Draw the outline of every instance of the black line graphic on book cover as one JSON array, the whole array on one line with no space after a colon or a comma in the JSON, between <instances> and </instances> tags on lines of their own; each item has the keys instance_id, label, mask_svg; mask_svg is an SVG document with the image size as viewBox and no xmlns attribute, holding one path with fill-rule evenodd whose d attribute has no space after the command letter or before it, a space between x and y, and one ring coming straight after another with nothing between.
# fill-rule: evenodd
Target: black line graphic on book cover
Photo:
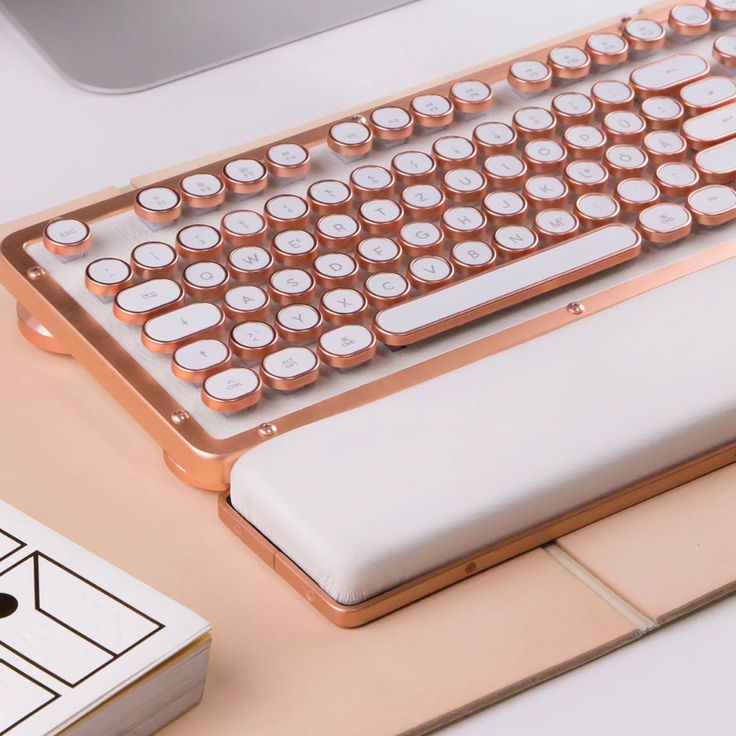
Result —
<instances>
[{"instance_id":1,"label":"black line graphic on book cover","mask_svg":"<svg viewBox=\"0 0 736 736\"><path fill-rule=\"evenodd\" d=\"M16 547L12 550L4 555L0 556L0 562L10 556L14 554L19 550L25 547L26 543L19 539L17 537L1 528L0 529L0 534L10 539L16 543Z\"/></svg>"},{"instance_id":2,"label":"black line graphic on book cover","mask_svg":"<svg viewBox=\"0 0 736 736\"><path fill-rule=\"evenodd\" d=\"M60 694L40 682L21 670L15 667L5 660L0 659L0 666L4 666L45 691L51 696L47 701L39 706L16 721L0 732L0 736L7 734L18 725L34 715L59 698Z\"/></svg>"},{"instance_id":3,"label":"black line graphic on book cover","mask_svg":"<svg viewBox=\"0 0 736 736\"><path fill-rule=\"evenodd\" d=\"M151 617L93 582L43 553L36 551L17 562L0 574L0 585L2 581L2 576L19 566L31 560L33 564L34 600L34 609L42 615L108 655L110 659L75 682L71 682L27 656L0 638L0 643L9 650L38 669L71 688L76 687L122 657L160 631L165 628L164 624ZM39 562L40 558L52 564L151 623L155 628L123 650L117 653L113 651L44 610L40 603Z\"/></svg>"}]
</instances>

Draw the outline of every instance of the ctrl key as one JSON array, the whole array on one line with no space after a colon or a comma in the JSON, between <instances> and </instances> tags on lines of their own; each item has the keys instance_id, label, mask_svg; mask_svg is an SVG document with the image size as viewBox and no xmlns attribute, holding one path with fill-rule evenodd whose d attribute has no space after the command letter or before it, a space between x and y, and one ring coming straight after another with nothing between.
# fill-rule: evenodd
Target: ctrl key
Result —
<instances>
[{"instance_id":1,"label":"ctrl key","mask_svg":"<svg viewBox=\"0 0 736 736\"><path fill-rule=\"evenodd\" d=\"M254 405L260 400L262 392L262 383L260 377L253 370L243 367L233 367L209 376L202 385L201 396L203 403L212 410L224 413L234 413Z\"/></svg>"}]
</instances>

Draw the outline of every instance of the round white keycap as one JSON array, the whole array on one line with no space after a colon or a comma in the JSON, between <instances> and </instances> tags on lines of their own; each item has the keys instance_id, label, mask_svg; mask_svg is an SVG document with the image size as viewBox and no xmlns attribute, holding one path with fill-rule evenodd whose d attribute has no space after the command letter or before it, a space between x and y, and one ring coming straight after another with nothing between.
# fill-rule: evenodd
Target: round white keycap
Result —
<instances>
[{"instance_id":1,"label":"round white keycap","mask_svg":"<svg viewBox=\"0 0 736 736\"><path fill-rule=\"evenodd\" d=\"M602 131L594 126L586 125L577 125L567 128L564 134L564 139L568 144L577 148L584 149L596 148L604 143L605 137Z\"/></svg>"},{"instance_id":2,"label":"round white keycap","mask_svg":"<svg viewBox=\"0 0 736 736\"><path fill-rule=\"evenodd\" d=\"M177 258L175 250L170 245L159 242L148 242L139 245L133 251L132 258L140 267L148 269L164 268L172 264Z\"/></svg>"},{"instance_id":3,"label":"round white keycap","mask_svg":"<svg viewBox=\"0 0 736 736\"><path fill-rule=\"evenodd\" d=\"M308 157L308 153L301 145L290 143L281 143L270 147L267 151L267 157L276 164L283 166L296 166L305 162Z\"/></svg>"},{"instance_id":4,"label":"round white keycap","mask_svg":"<svg viewBox=\"0 0 736 736\"><path fill-rule=\"evenodd\" d=\"M672 17L679 22L688 25L698 25L707 22L710 17L709 13L704 7L696 5L680 5L674 7L671 12Z\"/></svg>"},{"instance_id":5,"label":"round white keycap","mask_svg":"<svg viewBox=\"0 0 736 736\"><path fill-rule=\"evenodd\" d=\"M486 224L486 218L480 211L473 207L463 206L449 207L443 214L442 219L443 223L450 228L456 231L465 232L472 232L484 228Z\"/></svg>"},{"instance_id":6,"label":"round white keycap","mask_svg":"<svg viewBox=\"0 0 736 736\"><path fill-rule=\"evenodd\" d=\"M597 33L590 36L587 41L588 46L594 51L606 54L614 54L625 50L626 44L622 37L611 33Z\"/></svg>"},{"instance_id":7,"label":"round white keycap","mask_svg":"<svg viewBox=\"0 0 736 736\"><path fill-rule=\"evenodd\" d=\"M366 165L358 168L353 171L351 175L351 180L357 186L365 190L382 190L391 185L393 180L391 173L383 167Z\"/></svg>"},{"instance_id":8,"label":"round white keycap","mask_svg":"<svg viewBox=\"0 0 736 736\"><path fill-rule=\"evenodd\" d=\"M365 307L365 298L359 291L352 289L339 288L325 292L321 300L324 307L332 313L345 315L359 313Z\"/></svg>"},{"instance_id":9,"label":"round white keycap","mask_svg":"<svg viewBox=\"0 0 736 736\"><path fill-rule=\"evenodd\" d=\"M534 176L526 181L524 188L529 195L537 199L542 200L556 199L566 194L566 186L562 180L556 177L546 176Z\"/></svg>"},{"instance_id":10,"label":"round white keycap","mask_svg":"<svg viewBox=\"0 0 736 736\"><path fill-rule=\"evenodd\" d=\"M121 308L127 312L142 314L175 302L181 297L182 289L178 283L170 279L152 279L124 289L117 294L116 301Z\"/></svg>"},{"instance_id":11,"label":"round white keycap","mask_svg":"<svg viewBox=\"0 0 736 736\"><path fill-rule=\"evenodd\" d=\"M442 233L438 227L432 223L420 222L412 222L403 226L400 232L401 240L408 244L417 247L428 246L438 243L442 240Z\"/></svg>"},{"instance_id":12,"label":"round white keycap","mask_svg":"<svg viewBox=\"0 0 736 736\"><path fill-rule=\"evenodd\" d=\"M250 183L261 180L266 174L265 166L261 162L254 159L236 159L227 163L224 168L224 173L231 179L243 183Z\"/></svg>"},{"instance_id":13,"label":"round white keycap","mask_svg":"<svg viewBox=\"0 0 736 736\"><path fill-rule=\"evenodd\" d=\"M649 19L631 19L626 25L626 32L634 38L646 41L658 38L663 34L663 27L656 21Z\"/></svg>"},{"instance_id":14,"label":"round white keycap","mask_svg":"<svg viewBox=\"0 0 736 736\"><path fill-rule=\"evenodd\" d=\"M475 128L474 133L475 138L482 143L494 146L506 145L512 142L515 136L513 129L505 123L495 122L487 122L479 125Z\"/></svg>"},{"instance_id":15,"label":"round white keycap","mask_svg":"<svg viewBox=\"0 0 736 736\"><path fill-rule=\"evenodd\" d=\"M260 287L252 285L242 285L229 289L224 296L224 301L232 308L240 312L255 311L260 309L267 303L268 299L267 295Z\"/></svg>"},{"instance_id":16,"label":"round white keycap","mask_svg":"<svg viewBox=\"0 0 736 736\"><path fill-rule=\"evenodd\" d=\"M554 125L554 118L550 112L543 108L533 107L519 109L514 116L514 121L519 125L530 131L545 130Z\"/></svg>"},{"instance_id":17,"label":"round white keycap","mask_svg":"<svg viewBox=\"0 0 736 736\"><path fill-rule=\"evenodd\" d=\"M219 231L212 227L207 225L192 225L182 229L178 234L177 238L182 245L191 250L204 251L217 247L221 241L221 237Z\"/></svg>"},{"instance_id":18,"label":"round white keycap","mask_svg":"<svg viewBox=\"0 0 736 736\"><path fill-rule=\"evenodd\" d=\"M589 114L593 109L594 105L591 99L586 95L579 93L563 93L554 98L554 106L557 111L572 116Z\"/></svg>"},{"instance_id":19,"label":"round white keycap","mask_svg":"<svg viewBox=\"0 0 736 736\"><path fill-rule=\"evenodd\" d=\"M474 146L468 139L458 136L446 136L436 140L433 145L433 149L438 155L450 160L464 160L474 156L475 152Z\"/></svg>"},{"instance_id":20,"label":"round white keycap","mask_svg":"<svg viewBox=\"0 0 736 736\"><path fill-rule=\"evenodd\" d=\"M173 358L176 363L186 370L191 371L200 371L209 369L222 363L228 359L230 351L221 341L213 339L201 339L193 342L179 348L175 351Z\"/></svg>"},{"instance_id":21,"label":"round white keycap","mask_svg":"<svg viewBox=\"0 0 736 736\"><path fill-rule=\"evenodd\" d=\"M180 201L178 193L167 187L150 187L140 191L137 196L138 202L144 207L149 210L156 211L166 211L177 207Z\"/></svg>"},{"instance_id":22,"label":"round white keycap","mask_svg":"<svg viewBox=\"0 0 736 736\"><path fill-rule=\"evenodd\" d=\"M650 117L659 120L669 120L678 118L683 112L682 106L676 99L669 97L652 97L643 101L641 107L642 111Z\"/></svg>"},{"instance_id":23,"label":"round white keycap","mask_svg":"<svg viewBox=\"0 0 736 736\"><path fill-rule=\"evenodd\" d=\"M249 368L241 367L236 367L224 370L208 377L203 384L204 390L212 397L221 401L235 401L255 392L260 387L260 380L256 373Z\"/></svg>"},{"instance_id":24,"label":"round white keycap","mask_svg":"<svg viewBox=\"0 0 736 736\"><path fill-rule=\"evenodd\" d=\"M223 187L223 184L219 178L211 174L203 173L196 173L183 178L181 182L181 187L183 191L195 196L207 196L218 193Z\"/></svg>"},{"instance_id":25,"label":"round white keycap","mask_svg":"<svg viewBox=\"0 0 736 736\"><path fill-rule=\"evenodd\" d=\"M641 204L654 201L657 198L659 193L657 187L649 180L638 178L630 178L622 181L617 185L616 190L617 194L623 199L629 202L637 204Z\"/></svg>"},{"instance_id":26,"label":"round white keycap","mask_svg":"<svg viewBox=\"0 0 736 736\"><path fill-rule=\"evenodd\" d=\"M238 210L225 215L223 219L223 225L229 231L238 235L250 235L265 231L265 222L261 215L256 212L247 210Z\"/></svg>"},{"instance_id":27,"label":"round white keycap","mask_svg":"<svg viewBox=\"0 0 736 736\"><path fill-rule=\"evenodd\" d=\"M346 325L329 331L322 334L319 340L320 347L326 352L333 355L342 357L352 355L358 353L371 347L374 342L374 338L371 332L366 328L360 325Z\"/></svg>"},{"instance_id":28,"label":"round white keycap","mask_svg":"<svg viewBox=\"0 0 736 736\"><path fill-rule=\"evenodd\" d=\"M682 163L667 163L658 167L656 174L660 182L678 187L686 187L695 183L699 178L697 172L692 166Z\"/></svg>"},{"instance_id":29,"label":"round white keycap","mask_svg":"<svg viewBox=\"0 0 736 736\"><path fill-rule=\"evenodd\" d=\"M501 226L495 231L494 236L497 243L508 251L525 251L535 246L537 242L537 237L530 229L524 226L517 225Z\"/></svg>"},{"instance_id":30,"label":"round white keycap","mask_svg":"<svg viewBox=\"0 0 736 736\"><path fill-rule=\"evenodd\" d=\"M276 250L288 255L300 255L312 251L315 247L315 239L309 232L302 230L286 230L275 235L273 241L273 245Z\"/></svg>"},{"instance_id":31,"label":"round white keycap","mask_svg":"<svg viewBox=\"0 0 736 736\"><path fill-rule=\"evenodd\" d=\"M326 204L339 204L347 201L350 197L350 190L347 185L342 182L335 180L324 180L316 182L310 186L308 192L310 197L318 202Z\"/></svg>"},{"instance_id":32,"label":"round white keycap","mask_svg":"<svg viewBox=\"0 0 736 736\"><path fill-rule=\"evenodd\" d=\"M371 222L382 224L393 222L397 220L401 217L402 211L399 205L395 201L384 199L373 199L367 201L362 204L359 211L362 217Z\"/></svg>"},{"instance_id":33,"label":"round white keycap","mask_svg":"<svg viewBox=\"0 0 736 736\"><path fill-rule=\"evenodd\" d=\"M409 265L410 272L423 281L432 283L447 280L452 274L452 269L449 263L445 259L438 256L420 256L412 260Z\"/></svg>"},{"instance_id":34,"label":"round white keycap","mask_svg":"<svg viewBox=\"0 0 736 736\"><path fill-rule=\"evenodd\" d=\"M690 220L690 216L686 209L678 204L666 203L654 205L642 211L639 216L640 222L645 226L658 232L665 233L673 231L687 224Z\"/></svg>"},{"instance_id":35,"label":"round white keycap","mask_svg":"<svg viewBox=\"0 0 736 736\"><path fill-rule=\"evenodd\" d=\"M369 139L371 135L370 129L365 125L359 122L351 121L343 121L332 126L330 130L330 136L337 142L347 145L357 145L363 143Z\"/></svg>"},{"instance_id":36,"label":"round white keycap","mask_svg":"<svg viewBox=\"0 0 736 736\"><path fill-rule=\"evenodd\" d=\"M605 80L596 83L592 89L593 93L600 101L614 104L624 102L632 98L632 90L626 83L613 80Z\"/></svg>"},{"instance_id":37,"label":"round white keycap","mask_svg":"<svg viewBox=\"0 0 736 736\"><path fill-rule=\"evenodd\" d=\"M606 180L607 174L605 168L595 161L577 160L567 165L565 172L569 179L578 183L593 185L598 184Z\"/></svg>"},{"instance_id":38,"label":"round white keycap","mask_svg":"<svg viewBox=\"0 0 736 736\"><path fill-rule=\"evenodd\" d=\"M131 270L127 263L117 258L104 258L93 261L87 268L87 275L94 281L100 284L109 285L121 284L126 281L130 276Z\"/></svg>"},{"instance_id":39,"label":"round white keycap","mask_svg":"<svg viewBox=\"0 0 736 736\"><path fill-rule=\"evenodd\" d=\"M321 318L318 311L309 305L303 304L293 304L282 307L276 314L276 318L279 323L290 330L299 331L305 331L310 330L320 324Z\"/></svg>"},{"instance_id":40,"label":"round white keycap","mask_svg":"<svg viewBox=\"0 0 736 736\"><path fill-rule=\"evenodd\" d=\"M484 170L491 175L497 177L511 177L520 175L524 172L525 166L522 160L516 156L509 154L495 154L486 158L484 165Z\"/></svg>"},{"instance_id":41,"label":"round white keycap","mask_svg":"<svg viewBox=\"0 0 736 736\"><path fill-rule=\"evenodd\" d=\"M551 208L540 211L535 218L535 223L537 227L546 232L560 235L573 232L577 229L578 223L575 217L565 210Z\"/></svg>"},{"instance_id":42,"label":"round white keycap","mask_svg":"<svg viewBox=\"0 0 736 736\"><path fill-rule=\"evenodd\" d=\"M396 169L408 175L421 175L432 171L435 165L433 159L425 153L412 151L397 154L393 160L393 164Z\"/></svg>"},{"instance_id":43,"label":"round white keycap","mask_svg":"<svg viewBox=\"0 0 736 736\"><path fill-rule=\"evenodd\" d=\"M311 371L318 365L318 357L310 350L303 347L289 347L273 353L265 357L262 363L263 367L269 374L278 378L295 378Z\"/></svg>"},{"instance_id":44,"label":"round white keycap","mask_svg":"<svg viewBox=\"0 0 736 736\"><path fill-rule=\"evenodd\" d=\"M512 64L510 68L511 75L523 81L528 81L533 82L543 79L549 75L549 69L544 63L533 60L522 60Z\"/></svg>"},{"instance_id":45,"label":"round white keycap","mask_svg":"<svg viewBox=\"0 0 736 736\"><path fill-rule=\"evenodd\" d=\"M672 131L653 131L648 133L644 140L644 145L650 152L657 153L664 155L668 154L673 155L685 150L687 144L682 136Z\"/></svg>"},{"instance_id":46,"label":"round white keycap","mask_svg":"<svg viewBox=\"0 0 736 736\"><path fill-rule=\"evenodd\" d=\"M229 255L228 260L236 270L248 272L259 271L266 269L272 261L272 257L268 251L261 247L257 246L242 246L233 250Z\"/></svg>"},{"instance_id":47,"label":"round white keycap","mask_svg":"<svg viewBox=\"0 0 736 736\"><path fill-rule=\"evenodd\" d=\"M725 35L718 37L714 43L717 50L729 56L736 56L736 36L732 35Z\"/></svg>"},{"instance_id":48,"label":"round white keycap","mask_svg":"<svg viewBox=\"0 0 736 736\"><path fill-rule=\"evenodd\" d=\"M408 112L402 108L396 107L381 107L374 110L371 114L371 119L376 125L386 129L399 129L404 128L411 123L411 118Z\"/></svg>"},{"instance_id":49,"label":"round white keycap","mask_svg":"<svg viewBox=\"0 0 736 736\"><path fill-rule=\"evenodd\" d=\"M722 185L709 185L701 188L693 192L688 198L688 203L692 209L704 214L711 215L717 215L732 209L736 208L736 193L732 188Z\"/></svg>"},{"instance_id":50,"label":"round white keycap","mask_svg":"<svg viewBox=\"0 0 736 736\"><path fill-rule=\"evenodd\" d=\"M553 140L535 140L527 143L524 150L527 157L533 161L545 163L550 163L564 160L566 153L565 149L558 143Z\"/></svg>"},{"instance_id":51,"label":"round white keycap","mask_svg":"<svg viewBox=\"0 0 736 736\"><path fill-rule=\"evenodd\" d=\"M646 162L646 157L643 151L636 147L624 145L616 145L607 149L605 156L609 162L623 169L636 168L643 166Z\"/></svg>"},{"instance_id":52,"label":"round white keycap","mask_svg":"<svg viewBox=\"0 0 736 736\"><path fill-rule=\"evenodd\" d=\"M315 271L330 278L339 278L348 276L355 272L357 268L356 264L352 257L343 253L325 253L317 258L314 262L313 267Z\"/></svg>"},{"instance_id":53,"label":"round white keycap","mask_svg":"<svg viewBox=\"0 0 736 736\"><path fill-rule=\"evenodd\" d=\"M45 229L46 236L56 243L64 245L71 245L82 242L89 234L89 230L86 224L82 221L70 218L64 218L55 220L49 223Z\"/></svg>"},{"instance_id":54,"label":"round white keycap","mask_svg":"<svg viewBox=\"0 0 736 736\"><path fill-rule=\"evenodd\" d=\"M282 269L271 275L270 282L273 288L282 293L289 294L299 294L307 292L313 287L313 280L310 274L300 269Z\"/></svg>"},{"instance_id":55,"label":"round white keycap","mask_svg":"<svg viewBox=\"0 0 736 736\"><path fill-rule=\"evenodd\" d=\"M444 183L447 188L456 192L479 192L483 190L486 184L485 178L475 169L458 168L452 169L445 174L443 179Z\"/></svg>"},{"instance_id":56,"label":"round white keycap","mask_svg":"<svg viewBox=\"0 0 736 736\"><path fill-rule=\"evenodd\" d=\"M402 192L401 197L403 202L417 208L427 208L437 206L443 201L444 197L442 193L437 187L426 184L417 184L406 187Z\"/></svg>"},{"instance_id":57,"label":"round white keycap","mask_svg":"<svg viewBox=\"0 0 736 736\"><path fill-rule=\"evenodd\" d=\"M638 114L628 111L614 111L607 114L604 119L604 124L607 129L613 132L624 134L634 134L643 132L647 126L645 122Z\"/></svg>"},{"instance_id":58,"label":"round white keycap","mask_svg":"<svg viewBox=\"0 0 736 736\"><path fill-rule=\"evenodd\" d=\"M604 219L616 215L619 210L618 204L613 198L606 194L590 193L581 196L576 203L576 208L581 214L593 219Z\"/></svg>"},{"instance_id":59,"label":"round white keycap","mask_svg":"<svg viewBox=\"0 0 736 736\"><path fill-rule=\"evenodd\" d=\"M589 57L582 49L570 46L562 46L552 49L549 55L550 60L555 64L568 69L578 69L583 67L589 63Z\"/></svg>"},{"instance_id":60,"label":"round white keycap","mask_svg":"<svg viewBox=\"0 0 736 736\"><path fill-rule=\"evenodd\" d=\"M512 216L524 211L526 204L523 198L518 194L514 192L493 192L486 196L484 200L484 206L490 213L505 216Z\"/></svg>"},{"instance_id":61,"label":"round white keycap","mask_svg":"<svg viewBox=\"0 0 736 736\"><path fill-rule=\"evenodd\" d=\"M368 291L378 297L385 298L393 298L404 294L408 289L408 284L404 277L399 274L390 272L372 274L366 281L365 286Z\"/></svg>"},{"instance_id":62,"label":"round white keycap","mask_svg":"<svg viewBox=\"0 0 736 736\"><path fill-rule=\"evenodd\" d=\"M275 340L275 333L272 327L264 322L256 321L249 321L240 323L234 327L231 334L234 341L238 344L246 348L255 349L263 348L272 344Z\"/></svg>"},{"instance_id":63,"label":"round white keycap","mask_svg":"<svg viewBox=\"0 0 736 736\"><path fill-rule=\"evenodd\" d=\"M392 261L398 257L400 252L399 246L392 239L376 237L377 238L366 238L359 244L357 250L360 255L367 260L372 262L379 263Z\"/></svg>"},{"instance_id":64,"label":"round white keycap","mask_svg":"<svg viewBox=\"0 0 736 736\"><path fill-rule=\"evenodd\" d=\"M451 89L451 94L459 100L470 102L479 102L486 100L492 96L491 88L486 84L480 81L474 80L463 80L455 83Z\"/></svg>"},{"instance_id":65,"label":"round white keycap","mask_svg":"<svg viewBox=\"0 0 736 736\"><path fill-rule=\"evenodd\" d=\"M317 225L318 229L324 234L332 238L339 238L354 236L359 230L359 225L355 219L348 215L340 214L332 214L321 217Z\"/></svg>"},{"instance_id":66,"label":"round white keycap","mask_svg":"<svg viewBox=\"0 0 736 736\"><path fill-rule=\"evenodd\" d=\"M298 219L304 216L308 210L308 206L304 200L297 196L291 195L278 195L268 200L265 207L267 212L274 217L284 221Z\"/></svg>"},{"instance_id":67,"label":"round white keycap","mask_svg":"<svg viewBox=\"0 0 736 736\"><path fill-rule=\"evenodd\" d=\"M417 112L429 116L440 116L445 114L451 110L451 104L449 100L441 95L433 94L415 96L411 103L411 107Z\"/></svg>"},{"instance_id":68,"label":"round white keycap","mask_svg":"<svg viewBox=\"0 0 736 736\"><path fill-rule=\"evenodd\" d=\"M480 267L492 263L495 259L495 253L489 245L481 241L463 241L455 245L452 250L452 257L457 263L471 267Z\"/></svg>"}]
</instances>

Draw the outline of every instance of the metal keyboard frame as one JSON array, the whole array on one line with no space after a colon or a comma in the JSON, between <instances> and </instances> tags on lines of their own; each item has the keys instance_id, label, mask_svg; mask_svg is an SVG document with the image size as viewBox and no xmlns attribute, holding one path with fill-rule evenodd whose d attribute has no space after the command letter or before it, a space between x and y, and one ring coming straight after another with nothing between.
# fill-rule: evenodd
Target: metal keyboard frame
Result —
<instances>
[{"instance_id":1,"label":"metal keyboard frame","mask_svg":"<svg viewBox=\"0 0 736 736\"><path fill-rule=\"evenodd\" d=\"M138 190L156 184L175 187L179 178L194 171L218 174L226 162L236 156L262 158L267 147L279 142L293 141L308 147L324 143L329 128L336 122L358 115L366 115L377 106L391 104L406 106L415 94L444 92L454 80L473 77L492 85L505 79L509 65L520 58L545 60L550 49L561 44L581 45L592 32L619 31L627 18L616 18L501 59L431 83L248 145L222 151L200 160L133 179L127 189L108 188L80 202L71 202L6 227L0 250L0 278L18 301L20 331L39 347L73 355L160 444L168 467L181 479L200 488L226 492L232 465L244 452L278 434L376 400L534 338L722 260L736 257L736 243L721 246L586 298L585 303L554 310L510 328L290 414L272 419L270 431L257 428L220 441L206 433L147 372L62 288L26 253L26 246L39 241L48 218L63 215L93 223L131 209ZM601 501L486 549L355 606L342 606L323 592L305 573L233 510L224 492L219 503L221 519L326 617L341 626L357 626L551 539L736 460L736 445L729 445L629 488L625 488ZM668 0L645 7L635 16L665 22L673 3Z\"/></svg>"}]
</instances>

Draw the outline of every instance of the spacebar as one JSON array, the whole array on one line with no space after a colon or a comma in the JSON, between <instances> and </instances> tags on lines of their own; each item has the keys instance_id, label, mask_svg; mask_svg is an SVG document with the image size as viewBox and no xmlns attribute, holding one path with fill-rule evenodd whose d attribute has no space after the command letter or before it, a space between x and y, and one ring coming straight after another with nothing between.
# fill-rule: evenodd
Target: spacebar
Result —
<instances>
[{"instance_id":1,"label":"spacebar","mask_svg":"<svg viewBox=\"0 0 736 736\"><path fill-rule=\"evenodd\" d=\"M625 225L613 224L598 228L587 233L499 267L378 312L374 319L375 333L385 344L392 346L403 346L411 344L586 277L636 257L641 251L641 238L635 230Z\"/></svg>"}]
</instances>

